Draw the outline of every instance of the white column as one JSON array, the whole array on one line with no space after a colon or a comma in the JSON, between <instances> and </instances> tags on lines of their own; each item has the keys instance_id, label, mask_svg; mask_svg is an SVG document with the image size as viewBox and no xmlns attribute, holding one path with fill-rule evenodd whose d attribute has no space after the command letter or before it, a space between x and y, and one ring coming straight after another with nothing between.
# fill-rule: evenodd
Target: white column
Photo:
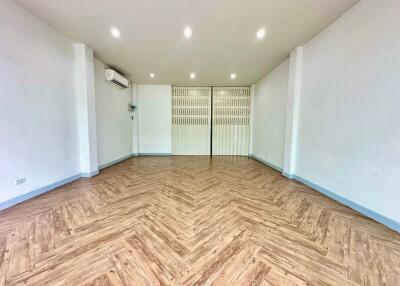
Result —
<instances>
[{"instance_id":1,"label":"white column","mask_svg":"<svg viewBox=\"0 0 400 286\"><path fill-rule=\"evenodd\" d=\"M253 144L254 120L254 103L255 89L255 85L252 85L251 88L251 96L250 115L250 129L249 148L249 156L252 156L253 154Z\"/></svg>"},{"instance_id":2,"label":"white column","mask_svg":"<svg viewBox=\"0 0 400 286\"><path fill-rule=\"evenodd\" d=\"M133 118L132 123L132 137L133 135L132 144L132 152L134 156L138 156L139 152L139 139L138 135L139 131L139 118L138 113L139 115L138 106L138 86L135 82L131 85L132 93L132 104L137 108L131 113Z\"/></svg>"},{"instance_id":3,"label":"white column","mask_svg":"<svg viewBox=\"0 0 400 286\"><path fill-rule=\"evenodd\" d=\"M93 50L85 44L75 44L76 68L76 76L77 98L78 118L79 140L80 162L81 175L84 177L90 177L98 174L97 148L96 125L95 94L94 71L94 61Z\"/></svg>"},{"instance_id":4,"label":"white column","mask_svg":"<svg viewBox=\"0 0 400 286\"><path fill-rule=\"evenodd\" d=\"M286 118L285 141L283 175L292 179L295 175L296 159L296 148L298 129L299 107L301 92L302 59L302 47L299 47L291 52L290 56L289 75L288 92L287 109Z\"/></svg>"}]
</instances>

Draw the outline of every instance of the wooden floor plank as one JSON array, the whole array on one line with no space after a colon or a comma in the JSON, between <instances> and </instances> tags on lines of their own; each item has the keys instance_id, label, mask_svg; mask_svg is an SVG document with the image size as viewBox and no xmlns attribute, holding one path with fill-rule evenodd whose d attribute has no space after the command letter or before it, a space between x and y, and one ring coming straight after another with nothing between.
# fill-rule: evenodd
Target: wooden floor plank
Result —
<instances>
[{"instance_id":1,"label":"wooden floor plank","mask_svg":"<svg viewBox=\"0 0 400 286\"><path fill-rule=\"evenodd\" d=\"M0 212L0 286L17 285L113 285L117 286L148 285L327 285L400 285L400 234L385 227L297 182L287 179L274 170L246 157L213 156L209 157L186 156L182 157L145 157L133 158L103 170L97 177L79 180Z\"/></svg>"}]
</instances>

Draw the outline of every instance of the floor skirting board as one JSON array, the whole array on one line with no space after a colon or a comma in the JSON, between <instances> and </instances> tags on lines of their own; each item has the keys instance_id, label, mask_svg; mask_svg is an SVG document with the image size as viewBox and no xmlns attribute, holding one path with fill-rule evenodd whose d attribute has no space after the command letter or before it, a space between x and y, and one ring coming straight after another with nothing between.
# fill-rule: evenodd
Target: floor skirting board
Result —
<instances>
[{"instance_id":1,"label":"floor skirting board","mask_svg":"<svg viewBox=\"0 0 400 286\"><path fill-rule=\"evenodd\" d=\"M105 164L99 166L99 170L101 170L105 168L109 167L116 164L128 159L132 157L138 156L138 154L131 154L126 156L125 156L121 158L117 159Z\"/></svg>"},{"instance_id":2,"label":"floor skirting board","mask_svg":"<svg viewBox=\"0 0 400 286\"><path fill-rule=\"evenodd\" d=\"M95 170L95 171L88 173L82 173L81 172L80 177L85 178L89 178L95 176L99 174L99 170Z\"/></svg>"},{"instance_id":3,"label":"floor skirting board","mask_svg":"<svg viewBox=\"0 0 400 286\"><path fill-rule=\"evenodd\" d=\"M3 202L0 202L0 210L5 209L22 202L30 199L57 188L76 180L82 178L89 178L98 175L100 170L116 164L135 156L138 156L138 154L130 154L132 155L125 156L119 159L113 161L109 163L99 166L99 169L89 173L81 173L59 181L49 185L40 188L21 195Z\"/></svg>"},{"instance_id":4,"label":"floor skirting board","mask_svg":"<svg viewBox=\"0 0 400 286\"><path fill-rule=\"evenodd\" d=\"M296 177L292 174L286 173L287 172L282 172L282 175L290 179L294 179Z\"/></svg>"},{"instance_id":5,"label":"floor skirting board","mask_svg":"<svg viewBox=\"0 0 400 286\"><path fill-rule=\"evenodd\" d=\"M99 166L99 169L94 171L90 173L81 173L59 181L51 184L29 192L3 202L0 202L0 210L3 210L27 200L62 186L78 179L83 178L89 178L98 175L100 170L111 166L119 163L128 159L132 157L143 156L172 156L172 153L142 153L140 154L132 154L125 156L121 158L105 164Z\"/></svg>"},{"instance_id":6,"label":"floor skirting board","mask_svg":"<svg viewBox=\"0 0 400 286\"><path fill-rule=\"evenodd\" d=\"M5 209L22 202L52 190L74 181L82 177L81 173L59 181L49 185L40 188L35 190L8 200L0 203L0 210L1 210Z\"/></svg>"},{"instance_id":7,"label":"floor skirting board","mask_svg":"<svg viewBox=\"0 0 400 286\"><path fill-rule=\"evenodd\" d=\"M161 157L165 157L172 156L172 153L139 153L139 156L148 156Z\"/></svg>"},{"instance_id":8,"label":"floor skirting board","mask_svg":"<svg viewBox=\"0 0 400 286\"><path fill-rule=\"evenodd\" d=\"M308 180L296 175L291 174L284 172L280 168L261 159L254 155L250 155L248 156L278 171L282 172L282 175L290 179L293 179L304 184L321 193L336 201L380 223L400 233L400 222L395 221L387 217L360 205L320 186Z\"/></svg>"},{"instance_id":9,"label":"floor skirting board","mask_svg":"<svg viewBox=\"0 0 400 286\"><path fill-rule=\"evenodd\" d=\"M332 192L308 180L296 175L292 175L292 179L302 183L323 194L332 199L339 202L344 205L372 219L400 233L400 223L393 220L387 217L367 208L356 203ZM289 176L284 175L287 177Z\"/></svg>"},{"instance_id":10,"label":"floor skirting board","mask_svg":"<svg viewBox=\"0 0 400 286\"><path fill-rule=\"evenodd\" d=\"M282 168L274 164L268 162L255 155L249 155L249 157L254 159L274 169L280 172L284 171L283 170Z\"/></svg>"}]
</instances>

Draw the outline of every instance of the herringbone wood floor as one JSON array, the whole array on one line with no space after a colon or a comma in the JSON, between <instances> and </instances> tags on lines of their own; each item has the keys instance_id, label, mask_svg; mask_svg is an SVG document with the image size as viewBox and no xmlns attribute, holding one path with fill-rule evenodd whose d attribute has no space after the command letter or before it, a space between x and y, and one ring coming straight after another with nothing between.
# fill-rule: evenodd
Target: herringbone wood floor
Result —
<instances>
[{"instance_id":1,"label":"herringbone wood floor","mask_svg":"<svg viewBox=\"0 0 400 286\"><path fill-rule=\"evenodd\" d=\"M219 285L400 285L400 235L303 185L287 179L277 172L251 159L240 157L186 157L156 158L143 157L131 159L102 171L100 175L90 179L83 179L11 208L0 213L0 285Z\"/></svg>"}]
</instances>

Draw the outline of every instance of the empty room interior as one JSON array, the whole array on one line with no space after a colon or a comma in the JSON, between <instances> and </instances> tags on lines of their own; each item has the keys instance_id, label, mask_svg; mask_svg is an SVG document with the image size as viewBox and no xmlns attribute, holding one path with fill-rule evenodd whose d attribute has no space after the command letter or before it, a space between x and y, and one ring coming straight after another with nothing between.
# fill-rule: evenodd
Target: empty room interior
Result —
<instances>
[{"instance_id":1,"label":"empty room interior","mask_svg":"<svg viewBox=\"0 0 400 286\"><path fill-rule=\"evenodd\" d=\"M0 0L0 286L21 285L121 286L280 285L375 285L400 286L400 0L168 0L116 0L110 1L80 0Z\"/></svg>"}]
</instances>

